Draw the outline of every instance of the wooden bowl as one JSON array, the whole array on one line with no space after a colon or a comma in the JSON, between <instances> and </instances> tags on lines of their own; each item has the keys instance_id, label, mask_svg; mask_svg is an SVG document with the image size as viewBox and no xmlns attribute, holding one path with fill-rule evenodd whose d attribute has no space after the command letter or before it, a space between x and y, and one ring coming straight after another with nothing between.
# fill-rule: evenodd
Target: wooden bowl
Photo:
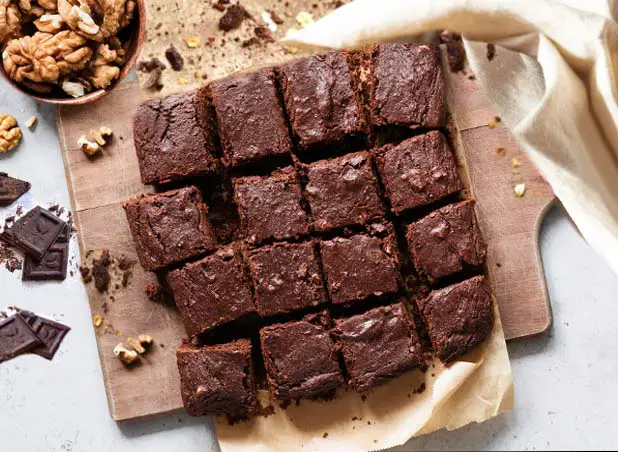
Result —
<instances>
[{"instance_id":1,"label":"wooden bowl","mask_svg":"<svg viewBox=\"0 0 618 452\"><path fill-rule=\"evenodd\" d=\"M144 0L136 0L136 9L135 14L130 23L121 33L123 43L127 41L128 35L129 44L126 48L127 51L125 64L121 67L119 77L105 90L100 89L76 98L71 97L61 91L48 94L44 94L31 90L11 79L5 71L0 61L0 73L3 79L17 90L32 98L45 103L64 105L80 105L96 101L104 96L122 81L132 69L139 55L145 38L146 22L146 18Z\"/></svg>"}]
</instances>

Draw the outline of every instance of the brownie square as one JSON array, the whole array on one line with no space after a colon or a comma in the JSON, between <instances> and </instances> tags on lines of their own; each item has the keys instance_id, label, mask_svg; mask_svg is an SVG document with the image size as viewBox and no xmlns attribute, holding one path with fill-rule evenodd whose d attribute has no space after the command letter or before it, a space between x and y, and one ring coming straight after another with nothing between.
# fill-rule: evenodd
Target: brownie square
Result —
<instances>
[{"instance_id":1,"label":"brownie square","mask_svg":"<svg viewBox=\"0 0 618 452\"><path fill-rule=\"evenodd\" d=\"M404 210L430 204L459 191L463 188L458 172L455 159L445 138L441 132L433 131L426 134L414 137L406 140L397 145L390 144L376 150L376 161L386 195L390 201L393 213L399 214Z\"/></svg>"},{"instance_id":2,"label":"brownie square","mask_svg":"<svg viewBox=\"0 0 618 452\"><path fill-rule=\"evenodd\" d=\"M134 121L134 140L142 181L146 185L210 173L217 167L216 123L206 87L196 90L146 101L138 107Z\"/></svg>"},{"instance_id":3,"label":"brownie square","mask_svg":"<svg viewBox=\"0 0 618 452\"><path fill-rule=\"evenodd\" d=\"M337 237L331 240L322 241L320 249L324 272L332 302L337 304L360 301L372 296L379 296L395 293L398 289L398 262L396 244L393 234L384 238L372 237L363 234L359 234L348 238Z\"/></svg>"},{"instance_id":4,"label":"brownie square","mask_svg":"<svg viewBox=\"0 0 618 452\"><path fill-rule=\"evenodd\" d=\"M486 246L476 220L473 201L465 201L460 203L446 206L433 212L420 220L408 226L407 239L416 269L429 278L430 282L434 282L440 279L470 268L481 266L485 262L486 254Z\"/></svg>"},{"instance_id":5,"label":"brownie square","mask_svg":"<svg viewBox=\"0 0 618 452\"><path fill-rule=\"evenodd\" d=\"M328 324L329 320L326 316L312 315L301 321L282 324L277 324L263 328L260 332L262 351L269 385L272 395L282 401L288 401L292 399L315 397L328 394L344 383L338 361L337 351L328 331Z\"/></svg>"},{"instance_id":6,"label":"brownie square","mask_svg":"<svg viewBox=\"0 0 618 452\"><path fill-rule=\"evenodd\" d=\"M442 126L445 115L445 83L441 65L439 47L431 45L403 43L377 44L372 51L371 70L372 74L370 107L372 124L378 126L402 126L408 128L436 128Z\"/></svg>"},{"instance_id":7,"label":"brownie square","mask_svg":"<svg viewBox=\"0 0 618 452\"><path fill-rule=\"evenodd\" d=\"M138 257L143 268L149 271L159 270L170 265L215 249L215 239L207 219L208 213L207 206L203 203L200 192L194 187L183 188L126 201L123 205L135 244Z\"/></svg>"},{"instance_id":8,"label":"brownie square","mask_svg":"<svg viewBox=\"0 0 618 452\"><path fill-rule=\"evenodd\" d=\"M307 182L305 192L310 208L314 226L317 231L325 231L336 228L365 223L380 217L384 214L385 210L379 195L377 181L372 168L370 152L358 152L334 159L318 161L305 167Z\"/></svg>"},{"instance_id":9,"label":"brownie square","mask_svg":"<svg viewBox=\"0 0 618 452\"><path fill-rule=\"evenodd\" d=\"M419 309L424 319L434 351L443 362L448 363L469 352L478 344L482 342L490 335L494 320L491 291L486 276L477 276L461 282L432 292L428 297L417 301Z\"/></svg>"},{"instance_id":10,"label":"brownie square","mask_svg":"<svg viewBox=\"0 0 618 452\"><path fill-rule=\"evenodd\" d=\"M245 419L255 412L257 405L255 381L251 353L251 341L242 339L234 342L210 346L196 347L187 342L183 343L176 351L178 369L180 374L182 401L189 415L194 416L226 414L231 421Z\"/></svg>"},{"instance_id":11,"label":"brownie square","mask_svg":"<svg viewBox=\"0 0 618 452\"><path fill-rule=\"evenodd\" d=\"M313 242L294 244L277 244L260 248L249 253L247 258L255 290L255 302L258 314L264 316L287 313L301 309L319 305L327 301L317 255Z\"/></svg>"},{"instance_id":12,"label":"brownie square","mask_svg":"<svg viewBox=\"0 0 618 452\"><path fill-rule=\"evenodd\" d=\"M235 179L234 184L235 198L240 214L242 231L250 244L259 244L265 241L297 238L309 233L309 225L306 213L303 209L301 203L301 186L295 170L291 167L287 167L268 176L253 176Z\"/></svg>"},{"instance_id":13,"label":"brownie square","mask_svg":"<svg viewBox=\"0 0 618 452\"><path fill-rule=\"evenodd\" d=\"M345 141L364 137L366 130L366 124L360 104L358 94L353 88L352 72L343 52L335 51L333 52L295 60L281 67L280 76L285 105L293 133L300 147L305 150L318 145L328 145L341 144Z\"/></svg>"},{"instance_id":14,"label":"brownie square","mask_svg":"<svg viewBox=\"0 0 618 452\"><path fill-rule=\"evenodd\" d=\"M244 318L248 315L255 312L251 288L251 283L246 273L239 250L231 246L220 250L215 254L193 263L189 263L180 269L167 273L167 279L189 337L208 331L223 324Z\"/></svg>"},{"instance_id":15,"label":"brownie square","mask_svg":"<svg viewBox=\"0 0 618 452\"><path fill-rule=\"evenodd\" d=\"M289 154L291 150L291 142L282 108L277 95L274 71L271 67L247 74L234 75L211 83L213 99L218 122L218 129L226 163L234 167L245 164L254 163L269 157L275 157Z\"/></svg>"},{"instance_id":16,"label":"brownie square","mask_svg":"<svg viewBox=\"0 0 618 452\"><path fill-rule=\"evenodd\" d=\"M332 332L338 347L341 350L350 385L358 392L363 392L387 381L410 369L418 367L424 363L420 340L412 325L404 304L400 302L389 306L375 308L365 313L348 318L337 320L336 325Z\"/></svg>"}]
</instances>

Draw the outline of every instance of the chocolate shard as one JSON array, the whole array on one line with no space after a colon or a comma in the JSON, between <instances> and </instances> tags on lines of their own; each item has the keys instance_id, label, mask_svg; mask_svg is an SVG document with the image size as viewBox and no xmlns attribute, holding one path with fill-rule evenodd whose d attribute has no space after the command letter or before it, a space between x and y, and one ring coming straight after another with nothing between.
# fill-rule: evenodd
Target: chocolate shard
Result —
<instances>
[{"instance_id":1,"label":"chocolate shard","mask_svg":"<svg viewBox=\"0 0 618 452\"><path fill-rule=\"evenodd\" d=\"M41 260L37 260L32 257L27 255L24 262L24 269L22 275L22 281L33 281L52 280L63 281L66 277L68 264L69 246L69 240L70 234L68 225L65 225L58 237Z\"/></svg>"},{"instance_id":2,"label":"chocolate shard","mask_svg":"<svg viewBox=\"0 0 618 452\"><path fill-rule=\"evenodd\" d=\"M50 360L52 360L60 346L66 335L70 330L70 327L43 317L37 317L33 324L32 328L42 343L39 347L34 348L31 352Z\"/></svg>"},{"instance_id":3,"label":"chocolate shard","mask_svg":"<svg viewBox=\"0 0 618 452\"><path fill-rule=\"evenodd\" d=\"M5 229L0 235L0 239L38 260L41 260L55 241L67 224L49 211L37 206L17 221L9 228Z\"/></svg>"},{"instance_id":4,"label":"chocolate shard","mask_svg":"<svg viewBox=\"0 0 618 452\"><path fill-rule=\"evenodd\" d=\"M42 342L24 318L17 314L10 317L0 322L0 363L7 361L15 357L30 351L42 344Z\"/></svg>"},{"instance_id":5,"label":"chocolate shard","mask_svg":"<svg viewBox=\"0 0 618 452\"><path fill-rule=\"evenodd\" d=\"M0 206L4 207L8 206L14 202L29 190L31 186L29 182L10 177L7 173L0 172Z\"/></svg>"}]
</instances>

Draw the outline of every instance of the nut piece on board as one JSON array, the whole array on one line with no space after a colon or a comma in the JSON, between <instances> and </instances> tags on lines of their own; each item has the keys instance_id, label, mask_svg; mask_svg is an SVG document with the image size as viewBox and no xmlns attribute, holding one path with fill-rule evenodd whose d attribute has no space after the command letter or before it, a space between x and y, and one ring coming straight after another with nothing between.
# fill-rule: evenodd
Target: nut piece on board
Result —
<instances>
[{"instance_id":1,"label":"nut piece on board","mask_svg":"<svg viewBox=\"0 0 618 452\"><path fill-rule=\"evenodd\" d=\"M78 140L77 143L85 153L89 156L94 156L100 149L99 145L96 142L90 141L86 135L82 135Z\"/></svg>"},{"instance_id":2,"label":"nut piece on board","mask_svg":"<svg viewBox=\"0 0 618 452\"><path fill-rule=\"evenodd\" d=\"M92 58L93 50L86 46L86 39L71 30L66 30L53 34L49 33L37 32L32 36L26 36L9 42L3 53L3 63L5 71L13 80L20 82L27 80L39 83L55 83L59 81L60 77L74 71L82 70Z\"/></svg>"},{"instance_id":3,"label":"nut piece on board","mask_svg":"<svg viewBox=\"0 0 618 452\"><path fill-rule=\"evenodd\" d=\"M20 141L22 136L21 129L18 127L16 119L12 116L7 114L0 114L0 153L5 153L15 148Z\"/></svg>"},{"instance_id":4,"label":"nut piece on board","mask_svg":"<svg viewBox=\"0 0 618 452\"><path fill-rule=\"evenodd\" d=\"M31 116L25 123L26 126L30 129L32 129L35 125L37 121L37 117L35 116Z\"/></svg>"},{"instance_id":5,"label":"nut piece on board","mask_svg":"<svg viewBox=\"0 0 618 452\"><path fill-rule=\"evenodd\" d=\"M139 356L137 352L132 350L127 350L122 342L116 345L113 351L114 355L123 362L124 365L130 366L138 360Z\"/></svg>"}]
</instances>

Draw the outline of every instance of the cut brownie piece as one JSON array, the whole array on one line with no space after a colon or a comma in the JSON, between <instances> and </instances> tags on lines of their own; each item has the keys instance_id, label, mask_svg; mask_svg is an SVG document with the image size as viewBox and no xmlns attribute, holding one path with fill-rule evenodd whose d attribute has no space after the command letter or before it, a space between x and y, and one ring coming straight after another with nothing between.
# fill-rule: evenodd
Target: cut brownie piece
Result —
<instances>
[{"instance_id":1,"label":"cut brownie piece","mask_svg":"<svg viewBox=\"0 0 618 452\"><path fill-rule=\"evenodd\" d=\"M251 354L251 341L243 339L234 342L211 346L196 347L187 342L183 343L177 350L176 354L181 383L181 392L183 403L189 415L194 416L226 414L231 421L235 421L248 418L256 411L257 403L255 382Z\"/></svg>"},{"instance_id":2,"label":"cut brownie piece","mask_svg":"<svg viewBox=\"0 0 618 452\"><path fill-rule=\"evenodd\" d=\"M187 264L182 268L168 273L167 280L189 336L194 336L229 322L241 319L255 312L252 296L251 283L245 271L240 251L231 246L223 249L212 255L196 262Z\"/></svg>"},{"instance_id":3,"label":"cut brownie piece","mask_svg":"<svg viewBox=\"0 0 618 452\"><path fill-rule=\"evenodd\" d=\"M194 186L156 194L127 201L123 205L135 244L137 253L142 267L149 271L155 271L170 265L215 249L215 239L207 219L208 210L202 199L200 192Z\"/></svg>"},{"instance_id":4,"label":"cut brownie piece","mask_svg":"<svg viewBox=\"0 0 618 452\"><path fill-rule=\"evenodd\" d=\"M327 325L329 320L325 315L310 315L301 321L274 325L263 328L260 332L261 343L267 377L271 392L276 398L282 401L288 401L293 399L314 397L330 393L343 383L343 378L339 366L336 348L329 334Z\"/></svg>"},{"instance_id":5,"label":"cut brownie piece","mask_svg":"<svg viewBox=\"0 0 618 452\"><path fill-rule=\"evenodd\" d=\"M363 300L371 296L379 296L398 292L398 262L396 245L394 237L390 235L384 238L372 237L362 234L346 238L337 237L331 240L321 242L321 256L328 289L333 303L338 304Z\"/></svg>"},{"instance_id":6,"label":"cut brownie piece","mask_svg":"<svg viewBox=\"0 0 618 452\"><path fill-rule=\"evenodd\" d=\"M467 353L489 336L493 327L494 317L491 292L488 282L484 276L477 276L462 282L431 292L428 297L417 301L419 309L425 321L433 349L441 360L446 363L450 362Z\"/></svg>"},{"instance_id":7,"label":"cut brownie piece","mask_svg":"<svg viewBox=\"0 0 618 452\"><path fill-rule=\"evenodd\" d=\"M388 198L394 213L398 214L405 210L433 203L447 196L457 192L463 188L458 172L454 156L443 134L437 131L432 132L405 140L398 145L389 144L376 151L376 159L379 172Z\"/></svg>"},{"instance_id":8,"label":"cut brownie piece","mask_svg":"<svg viewBox=\"0 0 618 452\"><path fill-rule=\"evenodd\" d=\"M473 201L465 201L460 203L446 206L433 212L420 220L408 226L407 239L416 269L427 276L431 282L473 267L481 266L485 262L486 254L486 247L476 220Z\"/></svg>"},{"instance_id":9,"label":"cut brownie piece","mask_svg":"<svg viewBox=\"0 0 618 452\"><path fill-rule=\"evenodd\" d=\"M301 148L307 149L317 145L329 145L342 144L346 140L362 138L366 130L366 122L364 118L357 93L353 88L353 82L350 68L343 52L337 51L292 61L280 68L282 90L293 133Z\"/></svg>"},{"instance_id":10,"label":"cut brownie piece","mask_svg":"<svg viewBox=\"0 0 618 452\"><path fill-rule=\"evenodd\" d=\"M350 383L354 389L360 392L368 390L393 378L410 369L420 366L423 362L422 347L418 336L412 325L403 302L388 306L375 308L363 314L336 321L336 326L332 333L342 354Z\"/></svg>"},{"instance_id":11,"label":"cut brownie piece","mask_svg":"<svg viewBox=\"0 0 618 452\"><path fill-rule=\"evenodd\" d=\"M263 160L268 157L275 157L289 154L291 150L291 142L282 108L277 95L274 72L271 67L250 73L230 76L212 83L213 100L218 121L218 129L226 163L234 167Z\"/></svg>"},{"instance_id":12,"label":"cut brownie piece","mask_svg":"<svg viewBox=\"0 0 618 452\"><path fill-rule=\"evenodd\" d=\"M372 124L378 126L401 126L409 128L436 128L442 126L445 115L445 86L438 47L424 44L394 43L376 45L372 52L372 80L370 105Z\"/></svg>"},{"instance_id":13,"label":"cut brownie piece","mask_svg":"<svg viewBox=\"0 0 618 452\"><path fill-rule=\"evenodd\" d=\"M252 252L248 256L248 261L255 289L257 313L261 316L267 316L286 313L313 306L317 306L327 301L324 289L318 259L312 242L296 244L277 244L261 248Z\"/></svg>"},{"instance_id":14,"label":"cut brownie piece","mask_svg":"<svg viewBox=\"0 0 618 452\"><path fill-rule=\"evenodd\" d=\"M370 153L366 152L358 152L334 159L318 161L305 167L307 182L305 190L315 229L319 231L325 231L335 228L365 223L380 217L384 214L384 207L379 196L377 180L373 172Z\"/></svg>"},{"instance_id":15,"label":"cut brownie piece","mask_svg":"<svg viewBox=\"0 0 618 452\"><path fill-rule=\"evenodd\" d=\"M241 217L241 226L248 242L252 244L257 244L270 240L294 239L309 233L309 225L307 216L301 205L301 189L299 179L293 167L288 167L264 177L254 176L235 179L234 184L235 197Z\"/></svg>"},{"instance_id":16,"label":"cut brownie piece","mask_svg":"<svg viewBox=\"0 0 618 452\"><path fill-rule=\"evenodd\" d=\"M210 173L217 167L216 123L206 87L194 91L148 100L138 107L134 121L134 140L142 181L146 185Z\"/></svg>"}]
</instances>

